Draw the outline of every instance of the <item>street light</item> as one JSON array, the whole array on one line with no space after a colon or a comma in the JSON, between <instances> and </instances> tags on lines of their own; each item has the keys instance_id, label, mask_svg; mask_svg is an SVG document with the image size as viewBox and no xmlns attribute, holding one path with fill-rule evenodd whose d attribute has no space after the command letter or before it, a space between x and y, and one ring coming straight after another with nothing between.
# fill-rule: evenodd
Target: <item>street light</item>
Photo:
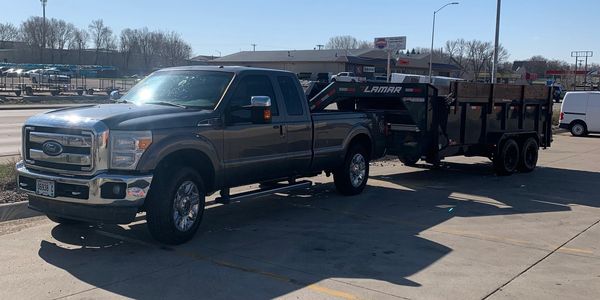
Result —
<instances>
[{"instance_id":1,"label":"street light","mask_svg":"<svg viewBox=\"0 0 600 300\"><path fill-rule=\"evenodd\" d=\"M435 26L436 14L444 8L450 5L457 5L460 3L458 2L452 2L444 5L437 10L433 12L433 18L432 35L430 52L429 71L429 83L432 83L432 64L434 41L435 30Z\"/></svg>"},{"instance_id":2,"label":"street light","mask_svg":"<svg viewBox=\"0 0 600 300\"><path fill-rule=\"evenodd\" d=\"M41 3L43 8L43 16L42 35L42 43L40 53L40 63L43 63L43 54L45 45L46 31L46 24L45 9L47 4L47 0L40 0Z\"/></svg>"}]
</instances>

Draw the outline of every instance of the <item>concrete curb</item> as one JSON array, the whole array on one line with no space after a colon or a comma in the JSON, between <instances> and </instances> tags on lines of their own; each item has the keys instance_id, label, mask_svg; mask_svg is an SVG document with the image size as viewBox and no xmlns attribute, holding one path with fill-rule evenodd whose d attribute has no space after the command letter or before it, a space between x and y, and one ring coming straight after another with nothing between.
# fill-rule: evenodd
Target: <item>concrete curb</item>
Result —
<instances>
[{"instance_id":1,"label":"concrete curb","mask_svg":"<svg viewBox=\"0 0 600 300\"><path fill-rule=\"evenodd\" d=\"M42 215L42 213L32 210L28 208L28 201L23 201L21 202L0 204L0 222L8 221L13 220L33 217Z\"/></svg>"}]
</instances>

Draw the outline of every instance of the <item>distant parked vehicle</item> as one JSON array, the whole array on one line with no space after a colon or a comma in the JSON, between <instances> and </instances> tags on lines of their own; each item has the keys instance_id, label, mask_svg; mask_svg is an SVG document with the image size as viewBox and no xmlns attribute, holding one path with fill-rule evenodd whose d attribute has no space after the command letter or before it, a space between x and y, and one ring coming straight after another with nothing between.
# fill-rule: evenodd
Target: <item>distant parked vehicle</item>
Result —
<instances>
[{"instance_id":1,"label":"distant parked vehicle","mask_svg":"<svg viewBox=\"0 0 600 300\"><path fill-rule=\"evenodd\" d=\"M0 67L0 76L5 76L5 73L11 68L7 67Z\"/></svg>"},{"instance_id":2,"label":"distant parked vehicle","mask_svg":"<svg viewBox=\"0 0 600 300\"><path fill-rule=\"evenodd\" d=\"M331 81L334 82L365 82L367 78L363 77L359 77L357 76L352 72L341 72L337 74L332 76Z\"/></svg>"},{"instance_id":3,"label":"distant parked vehicle","mask_svg":"<svg viewBox=\"0 0 600 300\"><path fill-rule=\"evenodd\" d=\"M23 78L24 77L31 78L31 75L37 73L38 73L42 70L40 69L31 69L33 70L29 70L22 73Z\"/></svg>"},{"instance_id":4,"label":"distant parked vehicle","mask_svg":"<svg viewBox=\"0 0 600 300\"><path fill-rule=\"evenodd\" d=\"M7 70L5 74L8 77L20 77L22 72L23 72L23 69L12 68L8 70Z\"/></svg>"},{"instance_id":5,"label":"distant parked vehicle","mask_svg":"<svg viewBox=\"0 0 600 300\"><path fill-rule=\"evenodd\" d=\"M596 91L585 91L583 92L567 92L562 102L559 127L561 128L570 130L571 134L579 137L588 135L590 133L600 133L600 92Z\"/></svg>"},{"instance_id":6,"label":"distant parked vehicle","mask_svg":"<svg viewBox=\"0 0 600 300\"><path fill-rule=\"evenodd\" d=\"M55 69L45 69L38 72L30 74L31 81L34 83L69 83L71 78L66 75L61 75L59 71Z\"/></svg>"}]
</instances>

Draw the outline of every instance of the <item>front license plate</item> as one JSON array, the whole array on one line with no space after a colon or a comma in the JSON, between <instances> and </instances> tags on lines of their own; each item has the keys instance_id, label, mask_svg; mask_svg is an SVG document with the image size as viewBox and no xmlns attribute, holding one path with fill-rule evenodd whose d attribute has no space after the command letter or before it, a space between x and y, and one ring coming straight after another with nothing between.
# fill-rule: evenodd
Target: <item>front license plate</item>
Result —
<instances>
[{"instance_id":1,"label":"front license plate","mask_svg":"<svg viewBox=\"0 0 600 300\"><path fill-rule=\"evenodd\" d=\"M36 180L36 194L50 197L54 197L55 195L55 184L53 181L43 180L38 180L40 179Z\"/></svg>"}]
</instances>

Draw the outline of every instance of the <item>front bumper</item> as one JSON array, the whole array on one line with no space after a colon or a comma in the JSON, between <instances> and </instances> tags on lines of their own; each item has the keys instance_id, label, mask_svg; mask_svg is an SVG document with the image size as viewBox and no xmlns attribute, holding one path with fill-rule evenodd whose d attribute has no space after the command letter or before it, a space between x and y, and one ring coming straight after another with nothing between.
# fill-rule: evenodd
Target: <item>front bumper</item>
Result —
<instances>
[{"instance_id":1,"label":"front bumper","mask_svg":"<svg viewBox=\"0 0 600 300\"><path fill-rule=\"evenodd\" d=\"M53 175L26 168L23 163L19 162L16 167L18 175L19 190L30 195L30 207L43 212L74 219L96 221L104 221L102 212L106 211L109 216L114 214L108 212L117 209L132 215L131 220L143 204L152 182L152 175L128 175L104 173L91 177L71 177L59 175ZM36 183L37 179L52 181L55 186L55 197L44 196L36 194ZM107 189L115 184L125 188L122 195L107 193ZM127 223L125 222L113 222L116 220L104 220L111 223ZM128 219L122 217L116 218L121 220Z\"/></svg>"}]
</instances>

